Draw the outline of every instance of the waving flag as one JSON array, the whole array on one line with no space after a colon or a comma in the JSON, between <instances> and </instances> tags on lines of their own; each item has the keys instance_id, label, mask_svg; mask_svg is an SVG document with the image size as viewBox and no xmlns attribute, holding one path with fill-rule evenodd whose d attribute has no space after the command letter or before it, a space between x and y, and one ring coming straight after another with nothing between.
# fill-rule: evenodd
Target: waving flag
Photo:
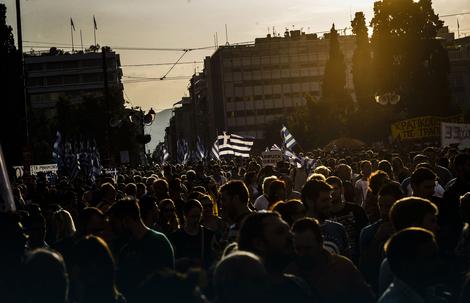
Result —
<instances>
[{"instance_id":1,"label":"waving flag","mask_svg":"<svg viewBox=\"0 0 470 303\"><path fill-rule=\"evenodd\" d=\"M211 154L213 159L220 160L219 151L218 139L216 139L213 145L211 150Z\"/></svg>"},{"instance_id":2,"label":"waving flag","mask_svg":"<svg viewBox=\"0 0 470 303\"><path fill-rule=\"evenodd\" d=\"M296 145L296 141L295 139L285 126L283 126L281 130L281 138L283 139L283 143L284 147L290 150L291 149Z\"/></svg>"},{"instance_id":3,"label":"waving flag","mask_svg":"<svg viewBox=\"0 0 470 303\"><path fill-rule=\"evenodd\" d=\"M75 28L74 23L72 18L70 18L70 23L73 30L74 32L75 30Z\"/></svg>"},{"instance_id":4,"label":"waving flag","mask_svg":"<svg viewBox=\"0 0 470 303\"><path fill-rule=\"evenodd\" d=\"M201 141L199 136L197 137L196 146L196 159L200 161L204 159L206 154L205 148Z\"/></svg>"},{"instance_id":5,"label":"waving flag","mask_svg":"<svg viewBox=\"0 0 470 303\"><path fill-rule=\"evenodd\" d=\"M229 134L225 132L223 134L218 136L219 156L228 155L233 155L239 157L249 157L251 149L254 143L255 138L251 137L245 137L233 134Z\"/></svg>"}]
</instances>

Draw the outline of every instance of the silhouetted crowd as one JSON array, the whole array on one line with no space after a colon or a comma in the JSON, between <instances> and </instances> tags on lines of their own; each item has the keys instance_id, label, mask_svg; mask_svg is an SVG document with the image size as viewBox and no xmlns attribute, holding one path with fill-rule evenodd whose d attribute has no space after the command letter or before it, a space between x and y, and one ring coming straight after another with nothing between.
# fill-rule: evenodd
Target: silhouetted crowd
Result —
<instances>
[{"instance_id":1,"label":"silhouetted crowd","mask_svg":"<svg viewBox=\"0 0 470 303\"><path fill-rule=\"evenodd\" d=\"M470 154L456 149L428 147L417 152L398 152L365 150L358 152L343 150L328 153L322 150L307 153L314 164L308 169L281 161L275 166L263 166L262 157L191 163L186 165L168 164L136 169L122 168L116 176L103 175L92 181L60 177L52 185L42 173L26 184L20 179L13 182L16 212L0 213L0 302L95 303L119 302L381 302L470 302Z\"/></svg>"}]
</instances>

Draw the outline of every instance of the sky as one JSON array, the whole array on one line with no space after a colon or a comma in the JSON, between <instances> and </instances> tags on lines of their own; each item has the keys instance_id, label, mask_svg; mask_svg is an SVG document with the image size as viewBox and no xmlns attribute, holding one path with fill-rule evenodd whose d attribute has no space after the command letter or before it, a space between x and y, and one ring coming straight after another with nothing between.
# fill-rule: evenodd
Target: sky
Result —
<instances>
[{"instance_id":1,"label":"sky","mask_svg":"<svg viewBox=\"0 0 470 303\"><path fill-rule=\"evenodd\" d=\"M97 43L115 48L121 47L144 48L176 48L180 49L206 47L211 48L187 52L180 61L190 63L177 65L166 77L185 76L185 79L128 83L131 77L161 78L172 66L123 66L125 97L133 106L140 106L145 109L153 107L156 111L169 108L187 94L189 77L196 71L203 71L201 61L214 52L214 36L217 32L219 46L226 43L225 24L227 25L228 43L234 43L252 41L257 37L265 37L268 31L284 32L286 28L302 29L307 32L318 32L328 30L334 22L339 29L349 26L351 17L357 11L363 11L368 21L373 17L373 0L187 0L21 0L24 50L29 50L38 46L71 46L70 18L73 18L76 30L73 34L75 47L80 49L80 28L82 32L84 47L93 45L93 14L97 23ZM182 51L117 50L121 57L121 65L173 63L182 55ZM441 15L470 12L470 0L433 0L433 6L436 12ZM0 0L7 5L7 23L13 27L16 40L15 0ZM470 15L458 16L461 32L470 35ZM453 32L457 30L457 17L442 18Z\"/></svg>"}]
</instances>

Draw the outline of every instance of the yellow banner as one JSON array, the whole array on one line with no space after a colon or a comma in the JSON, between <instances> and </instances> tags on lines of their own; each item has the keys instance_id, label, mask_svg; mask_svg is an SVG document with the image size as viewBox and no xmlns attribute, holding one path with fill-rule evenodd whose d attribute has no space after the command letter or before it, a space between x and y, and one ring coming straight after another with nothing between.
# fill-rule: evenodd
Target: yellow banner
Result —
<instances>
[{"instance_id":1,"label":"yellow banner","mask_svg":"<svg viewBox=\"0 0 470 303\"><path fill-rule=\"evenodd\" d=\"M391 132L393 140L405 140L424 139L439 138L441 134L441 127L440 123L444 122L463 123L464 121L463 115L455 115L457 116L445 117L425 116L399 121L391 125Z\"/></svg>"}]
</instances>

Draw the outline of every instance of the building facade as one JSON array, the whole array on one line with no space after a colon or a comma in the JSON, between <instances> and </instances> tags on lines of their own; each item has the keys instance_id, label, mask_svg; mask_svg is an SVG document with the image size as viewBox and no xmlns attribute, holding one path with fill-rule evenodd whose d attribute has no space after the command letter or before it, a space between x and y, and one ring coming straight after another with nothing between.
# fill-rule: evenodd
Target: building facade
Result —
<instances>
[{"instance_id":1,"label":"building facade","mask_svg":"<svg viewBox=\"0 0 470 303\"><path fill-rule=\"evenodd\" d=\"M82 102L87 95L96 96L103 96L105 85L104 77L105 77L104 69L106 68L107 72L107 82L110 90L121 91L122 95L123 86L121 81L122 73L119 54L112 51L106 51L106 66L104 66L103 53L99 52L87 52L71 53L53 52L50 51L46 52L33 52L25 54L25 66L27 90L32 110L42 110L53 116L57 102L62 98L70 100L71 104L76 104Z\"/></svg>"},{"instance_id":2,"label":"building facade","mask_svg":"<svg viewBox=\"0 0 470 303\"><path fill-rule=\"evenodd\" d=\"M298 106L304 105L307 98L320 98L323 75L329 55L329 38L319 38L313 34L307 34L298 30L287 32L283 37L278 36L274 37L269 35L265 38L257 38L254 44L248 45L222 46L210 58L205 60L205 69L207 80L208 96L209 137L213 137L224 130L242 135L253 136L261 140L264 136L263 129L266 124L277 119L281 119ZM351 71L352 65L352 58L355 47L355 36L339 36L340 47L345 55L347 88L353 94L353 83Z\"/></svg>"}]
</instances>

